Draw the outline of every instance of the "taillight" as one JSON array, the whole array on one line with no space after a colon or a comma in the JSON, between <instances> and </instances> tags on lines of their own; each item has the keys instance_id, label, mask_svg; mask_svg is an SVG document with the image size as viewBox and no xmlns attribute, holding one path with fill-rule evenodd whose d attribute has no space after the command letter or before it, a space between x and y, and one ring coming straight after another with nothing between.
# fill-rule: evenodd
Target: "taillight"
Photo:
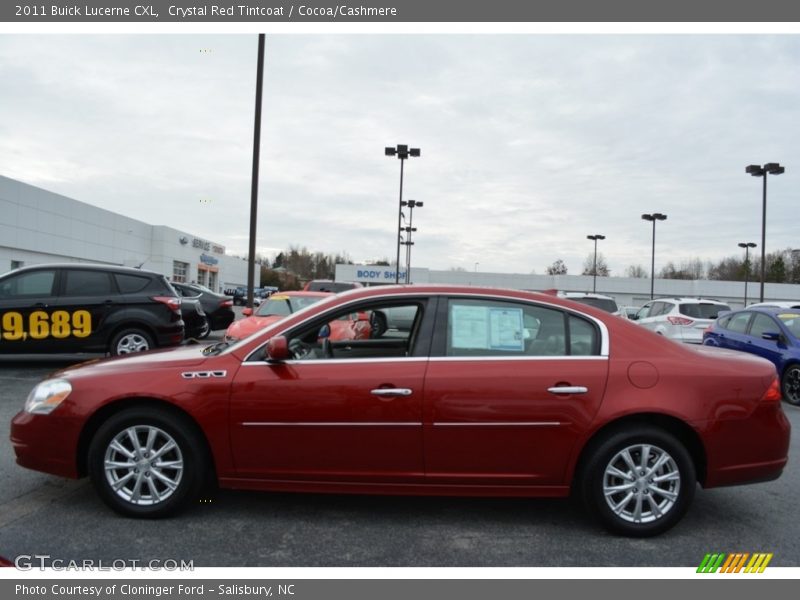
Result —
<instances>
[{"instance_id":1,"label":"taillight","mask_svg":"<svg viewBox=\"0 0 800 600\"><path fill-rule=\"evenodd\" d=\"M687 325L691 325L694 321L691 319L683 317L672 316L668 316L667 319L670 324L683 326Z\"/></svg>"},{"instance_id":2,"label":"taillight","mask_svg":"<svg viewBox=\"0 0 800 600\"><path fill-rule=\"evenodd\" d=\"M778 402L782 399L782 395L777 375L772 381L770 385L764 394L761 399L762 402L771 402L778 401Z\"/></svg>"},{"instance_id":3,"label":"taillight","mask_svg":"<svg viewBox=\"0 0 800 600\"><path fill-rule=\"evenodd\" d=\"M224 300L220 301L220 307L228 308L233 306L233 301L229 299L228 300Z\"/></svg>"},{"instance_id":4,"label":"taillight","mask_svg":"<svg viewBox=\"0 0 800 600\"><path fill-rule=\"evenodd\" d=\"M181 303L181 299L176 297L164 296L156 296L150 298L155 301L160 302L166 305L172 310L176 312L180 312Z\"/></svg>"}]
</instances>

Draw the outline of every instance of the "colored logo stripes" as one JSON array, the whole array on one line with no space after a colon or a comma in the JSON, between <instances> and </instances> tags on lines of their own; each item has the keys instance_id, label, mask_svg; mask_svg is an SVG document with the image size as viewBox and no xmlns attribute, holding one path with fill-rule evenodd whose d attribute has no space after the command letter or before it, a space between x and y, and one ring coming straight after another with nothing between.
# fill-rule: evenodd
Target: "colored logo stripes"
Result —
<instances>
[{"instance_id":1,"label":"colored logo stripes","mask_svg":"<svg viewBox=\"0 0 800 600\"><path fill-rule=\"evenodd\" d=\"M718 571L721 573L763 573L766 568L773 557L773 553L734 553L730 554L720 553L707 553L697 569L697 573L715 573Z\"/></svg>"}]
</instances>

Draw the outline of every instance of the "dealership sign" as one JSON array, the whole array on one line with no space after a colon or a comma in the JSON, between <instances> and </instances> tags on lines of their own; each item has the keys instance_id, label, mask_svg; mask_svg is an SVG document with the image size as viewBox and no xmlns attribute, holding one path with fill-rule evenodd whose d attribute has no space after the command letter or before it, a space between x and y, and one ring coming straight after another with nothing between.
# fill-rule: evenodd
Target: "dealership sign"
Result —
<instances>
[{"instance_id":1,"label":"dealership sign","mask_svg":"<svg viewBox=\"0 0 800 600\"><path fill-rule=\"evenodd\" d=\"M395 269L383 269L372 267L356 268L356 279L361 282L380 282L385 283L394 282L397 276ZM406 272L402 270L399 274L400 281L405 281Z\"/></svg>"}]
</instances>

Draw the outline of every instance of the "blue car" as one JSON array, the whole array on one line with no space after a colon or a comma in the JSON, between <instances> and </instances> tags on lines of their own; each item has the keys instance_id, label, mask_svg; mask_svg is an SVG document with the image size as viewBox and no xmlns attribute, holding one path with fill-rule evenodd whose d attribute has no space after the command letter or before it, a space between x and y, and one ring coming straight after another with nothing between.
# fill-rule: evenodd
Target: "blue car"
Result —
<instances>
[{"instance_id":1,"label":"blue car","mask_svg":"<svg viewBox=\"0 0 800 600\"><path fill-rule=\"evenodd\" d=\"M792 405L800 405L800 310L779 308L752 308L726 313L718 318L703 334L703 344L751 353L769 360L774 364L780 377L783 398Z\"/></svg>"}]
</instances>

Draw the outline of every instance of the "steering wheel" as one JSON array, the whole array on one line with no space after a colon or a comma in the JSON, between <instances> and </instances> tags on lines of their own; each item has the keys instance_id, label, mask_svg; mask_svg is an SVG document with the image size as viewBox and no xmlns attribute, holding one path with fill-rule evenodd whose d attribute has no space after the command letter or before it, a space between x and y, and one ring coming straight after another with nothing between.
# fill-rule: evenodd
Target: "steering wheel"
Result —
<instances>
[{"instance_id":1,"label":"steering wheel","mask_svg":"<svg viewBox=\"0 0 800 600\"><path fill-rule=\"evenodd\" d=\"M303 360L312 357L314 353L313 346L304 342L300 338L296 338L291 340L288 346L289 351L293 358L297 360Z\"/></svg>"}]
</instances>

